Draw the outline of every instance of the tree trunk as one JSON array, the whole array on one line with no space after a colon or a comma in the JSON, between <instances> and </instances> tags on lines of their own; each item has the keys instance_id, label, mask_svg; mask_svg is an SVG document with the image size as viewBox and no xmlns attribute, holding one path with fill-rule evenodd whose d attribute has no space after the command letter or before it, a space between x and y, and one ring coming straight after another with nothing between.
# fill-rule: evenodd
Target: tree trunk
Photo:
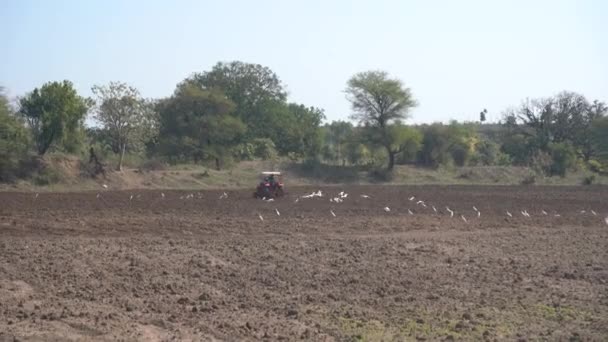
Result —
<instances>
[{"instance_id":1,"label":"tree trunk","mask_svg":"<svg viewBox=\"0 0 608 342\"><path fill-rule=\"evenodd\" d=\"M395 161L395 153L389 148L391 147L386 147L388 153L389 159L388 167L387 169L388 171L392 171L394 167Z\"/></svg>"},{"instance_id":2,"label":"tree trunk","mask_svg":"<svg viewBox=\"0 0 608 342\"><path fill-rule=\"evenodd\" d=\"M117 167L117 171L122 171L122 168L123 160L126 148L126 144L124 143L123 143L121 148L118 165Z\"/></svg>"}]
</instances>

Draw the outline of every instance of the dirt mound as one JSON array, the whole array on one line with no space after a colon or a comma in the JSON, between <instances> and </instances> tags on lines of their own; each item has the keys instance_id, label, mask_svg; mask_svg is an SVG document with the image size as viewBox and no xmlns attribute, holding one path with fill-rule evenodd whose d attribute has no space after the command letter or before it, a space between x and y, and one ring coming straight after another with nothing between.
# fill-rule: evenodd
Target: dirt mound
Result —
<instances>
[{"instance_id":1,"label":"dirt mound","mask_svg":"<svg viewBox=\"0 0 608 342\"><path fill-rule=\"evenodd\" d=\"M347 186L291 188L285 198L271 202L252 199L250 191L205 191L100 191L58 194L0 193L0 339L43 340L260 340L524 340L604 340L608 334L608 303L604 295L608 279L608 227L604 221L608 189L571 187L395 187ZM321 189L322 197L310 195Z\"/></svg>"}]
</instances>

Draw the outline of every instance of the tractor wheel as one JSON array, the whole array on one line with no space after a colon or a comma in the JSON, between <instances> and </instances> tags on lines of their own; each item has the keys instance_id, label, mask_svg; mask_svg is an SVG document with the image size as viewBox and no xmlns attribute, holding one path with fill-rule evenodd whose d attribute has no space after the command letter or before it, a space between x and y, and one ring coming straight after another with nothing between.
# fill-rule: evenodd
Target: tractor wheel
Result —
<instances>
[{"instance_id":1,"label":"tractor wheel","mask_svg":"<svg viewBox=\"0 0 608 342\"><path fill-rule=\"evenodd\" d=\"M275 192L275 197L282 197L284 194L284 192L282 188L277 188Z\"/></svg>"}]
</instances>

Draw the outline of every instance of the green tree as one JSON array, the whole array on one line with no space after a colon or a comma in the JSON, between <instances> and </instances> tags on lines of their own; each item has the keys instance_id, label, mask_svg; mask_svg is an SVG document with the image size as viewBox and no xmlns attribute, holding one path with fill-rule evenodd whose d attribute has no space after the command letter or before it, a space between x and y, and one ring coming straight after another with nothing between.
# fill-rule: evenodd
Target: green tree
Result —
<instances>
[{"instance_id":1,"label":"green tree","mask_svg":"<svg viewBox=\"0 0 608 342\"><path fill-rule=\"evenodd\" d=\"M576 164L577 157L575 148L568 142L563 142L559 143L555 143L551 144L549 149L552 161L548 174L552 175L558 175L564 177L569 169L572 169Z\"/></svg>"},{"instance_id":2,"label":"green tree","mask_svg":"<svg viewBox=\"0 0 608 342\"><path fill-rule=\"evenodd\" d=\"M179 86L182 87L188 84L195 85L204 90L220 90L236 105L233 114L249 125L258 118L259 111L264 111L266 103L272 105L272 101L280 102L284 102L287 95L279 78L270 68L257 64L247 63L239 61L234 61L226 63L219 62L209 71L198 73L187 79Z\"/></svg>"},{"instance_id":3,"label":"green tree","mask_svg":"<svg viewBox=\"0 0 608 342\"><path fill-rule=\"evenodd\" d=\"M482 123L486 121L487 111L488 110L484 108L480 113L480 122Z\"/></svg>"},{"instance_id":4,"label":"green tree","mask_svg":"<svg viewBox=\"0 0 608 342\"><path fill-rule=\"evenodd\" d=\"M12 181L18 172L20 162L26 156L29 144L28 134L22 123L15 115L4 92L3 88L0 87L0 182Z\"/></svg>"},{"instance_id":5,"label":"green tree","mask_svg":"<svg viewBox=\"0 0 608 342\"><path fill-rule=\"evenodd\" d=\"M105 86L95 86L91 89L97 98L94 117L106 131L110 139L110 145L114 153L119 154L119 161L117 166L117 170L122 170L122 166L124 155L128 147L131 150L142 150L144 143L154 136L158 127L157 118L152 106L149 102L142 98L137 89L120 82L111 82Z\"/></svg>"},{"instance_id":6,"label":"green tree","mask_svg":"<svg viewBox=\"0 0 608 342\"><path fill-rule=\"evenodd\" d=\"M224 94L217 90L207 91L194 86L186 86L179 89L172 97L159 102L158 109L160 119L159 152L173 160L192 160L196 162L208 160L215 161L216 168L220 169L223 161L241 141L246 128L241 120L231 115L234 109L234 105Z\"/></svg>"},{"instance_id":7,"label":"green tree","mask_svg":"<svg viewBox=\"0 0 608 342\"><path fill-rule=\"evenodd\" d=\"M327 150L326 155L332 157L332 160L336 160L341 162L343 166L345 165L347 158L345 151L347 142L353 134L353 126L350 122L342 121L334 121L325 126L326 130L325 142L325 146Z\"/></svg>"},{"instance_id":8,"label":"green tree","mask_svg":"<svg viewBox=\"0 0 608 342\"><path fill-rule=\"evenodd\" d=\"M608 162L608 117L601 117L594 120L591 126L590 140L598 158L599 159Z\"/></svg>"},{"instance_id":9,"label":"green tree","mask_svg":"<svg viewBox=\"0 0 608 342\"><path fill-rule=\"evenodd\" d=\"M78 95L71 82L66 80L62 82L52 82L44 84L40 89L37 88L20 100L20 108L19 112L26 121L30 129L39 155L43 155L55 144L63 141L83 129L84 120L91 105L91 101Z\"/></svg>"},{"instance_id":10,"label":"green tree","mask_svg":"<svg viewBox=\"0 0 608 342\"><path fill-rule=\"evenodd\" d=\"M364 125L374 132L369 136L378 144L385 148L388 156L388 171L392 170L395 163L395 156L401 151L399 141L393 140L401 136L391 128L391 124L398 120L407 119L408 111L417 104L413 97L410 89L405 87L399 79L390 78L385 71L368 71L354 75L347 83L346 93L348 99L351 103L353 111L351 118Z\"/></svg>"}]
</instances>

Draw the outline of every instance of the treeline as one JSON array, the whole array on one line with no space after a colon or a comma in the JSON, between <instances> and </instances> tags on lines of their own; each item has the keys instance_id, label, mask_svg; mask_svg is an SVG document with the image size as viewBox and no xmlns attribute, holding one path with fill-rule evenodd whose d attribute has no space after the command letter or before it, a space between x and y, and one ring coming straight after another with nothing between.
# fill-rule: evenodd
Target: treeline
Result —
<instances>
[{"instance_id":1,"label":"treeline","mask_svg":"<svg viewBox=\"0 0 608 342\"><path fill-rule=\"evenodd\" d=\"M172 95L161 99L144 99L137 89L120 82L92 86L93 99L78 94L70 81L49 82L29 92L12 105L4 94L0 94L0 181L10 181L28 174L36 160L50 152L60 152L81 156L84 162L111 160L120 171L125 156L137 156L141 163L204 163L220 169L242 160L288 158L292 160L348 166L362 166L390 173L397 164L414 164L428 167L478 165L527 165L547 175L564 175L569 169L584 168L603 173L608 156L608 109L604 103L597 101L590 102L582 95L565 91L553 97L526 101L519 107L507 110L501 123L485 123L486 111L480 112L480 122L409 126L404 123L411 109L417 105L411 90L385 72L372 71L356 74L346 83L346 95L352 106L351 122L339 121L323 124L325 117L323 109L287 101L287 91L277 75L266 66L237 62L217 63L211 70L194 74L178 84ZM84 124L88 117L96 123L90 127Z\"/></svg>"}]
</instances>

